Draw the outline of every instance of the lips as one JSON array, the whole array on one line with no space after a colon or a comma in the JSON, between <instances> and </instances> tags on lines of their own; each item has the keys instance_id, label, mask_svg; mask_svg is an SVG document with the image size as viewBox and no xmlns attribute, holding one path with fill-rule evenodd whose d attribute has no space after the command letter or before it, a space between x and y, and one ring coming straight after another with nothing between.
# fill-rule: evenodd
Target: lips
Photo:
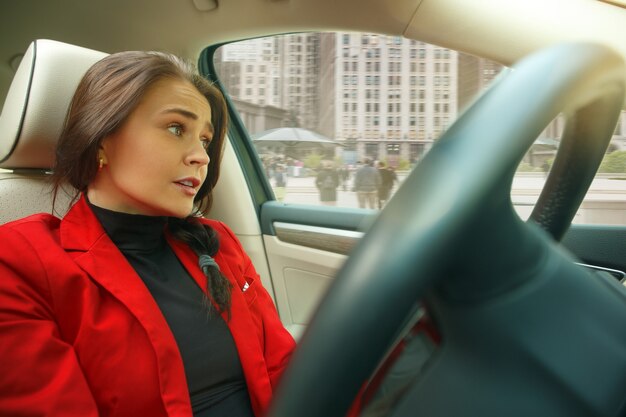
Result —
<instances>
[{"instance_id":1,"label":"lips","mask_svg":"<svg viewBox=\"0 0 626 417\"><path fill-rule=\"evenodd\" d=\"M187 187L196 188L200 185L200 180L194 177L185 177L187 178L183 178L176 181L174 182L176 183Z\"/></svg>"},{"instance_id":2,"label":"lips","mask_svg":"<svg viewBox=\"0 0 626 417\"><path fill-rule=\"evenodd\" d=\"M189 196L194 196L196 195L201 184L200 180L194 177L185 177L174 181L174 184L185 194Z\"/></svg>"}]
</instances>

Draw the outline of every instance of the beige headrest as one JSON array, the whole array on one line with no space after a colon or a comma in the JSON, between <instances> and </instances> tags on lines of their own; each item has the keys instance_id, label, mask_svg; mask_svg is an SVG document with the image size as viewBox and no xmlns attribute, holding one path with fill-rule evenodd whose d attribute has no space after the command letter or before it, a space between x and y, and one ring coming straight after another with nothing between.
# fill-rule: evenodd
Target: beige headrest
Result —
<instances>
[{"instance_id":1,"label":"beige headrest","mask_svg":"<svg viewBox=\"0 0 626 417\"><path fill-rule=\"evenodd\" d=\"M35 40L28 48L15 75L6 98L0 117L0 168L17 169L50 169L54 163L54 151L73 95L81 78L94 63L106 56L104 53L50 40Z\"/></svg>"}]
</instances>

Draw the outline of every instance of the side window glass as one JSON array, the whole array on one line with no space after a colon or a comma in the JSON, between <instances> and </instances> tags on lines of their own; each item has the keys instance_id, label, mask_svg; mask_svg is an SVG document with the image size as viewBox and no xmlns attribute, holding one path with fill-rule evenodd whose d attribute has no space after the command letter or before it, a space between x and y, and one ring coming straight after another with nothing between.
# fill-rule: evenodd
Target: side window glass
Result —
<instances>
[{"instance_id":1,"label":"side window glass","mask_svg":"<svg viewBox=\"0 0 626 417\"><path fill-rule=\"evenodd\" d=\"M574 224L622 225L626 225L626 111L622 111L606 153L595 177L586 195L573 220ZM512 187L512 200L518 214L525 221L531 214L540 192L544 185L561 142L561 137L565 127L566 121L563 115L559 115L545 128L527 153L518 167Z\"/></svg>"},{"instance_id":2,"label":"side window glass","mask_svg":"<svg viewBox=\"0 0 626 417\"><path fill-rule=\"evenodd\" d=\"M394 193L413 167L421 160L441 134L505 67L494 62L437 46L400 37L365 33L335 32L331 33L301 33L253 39L222 46L214 56L218 74L248 131L265 169L266 177L277 200L292 204L315 204L380 209ZM579 223L626 224L626 115L622 114L606 157L586 199L574 221ZM519 166L513 185L512 197L516 210L523 219L529 215L544 182L559 144L564 122L559 116L544 130Z\"/></svg>"},{"instance_id":3,"label":"side window glass","mask_svg":"<svg viewBox=\"0 0 626 417\"><path fill-rule=\"evenodd\" d=\"M437 46L400 37L361 33L336 32L332 33L303 33L260 38L225 45L216 52L215 63L219 75L253 141L277 200L289 203L334 205L348 207L381 208L445 129L454 121L458 114L503 68L498 64Z\"/></svg>"}]
</instances>

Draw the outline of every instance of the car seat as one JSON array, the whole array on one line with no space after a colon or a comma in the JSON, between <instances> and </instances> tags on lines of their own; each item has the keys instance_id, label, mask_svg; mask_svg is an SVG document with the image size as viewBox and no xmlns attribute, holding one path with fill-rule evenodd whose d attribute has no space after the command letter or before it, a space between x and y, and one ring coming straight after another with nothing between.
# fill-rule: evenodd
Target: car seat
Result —
<instances>
[{"instance_id":1,"label":"car seat","mask_svg":"<svg viewBox=\"0 0 626 417\"><path fill-rule=\"evenodd\" d=\"M7 95L0 117L0 198L0 224L39 212L53 213L51 188L48 179L55 160L55 148L62 129L71 100L78 83L89 67L107 54L51 40L36 40L30 44L17 70ZM68 193L59 192L53 212L61 216L66 213L70 200Z\"/></svg>"}]
</instances>

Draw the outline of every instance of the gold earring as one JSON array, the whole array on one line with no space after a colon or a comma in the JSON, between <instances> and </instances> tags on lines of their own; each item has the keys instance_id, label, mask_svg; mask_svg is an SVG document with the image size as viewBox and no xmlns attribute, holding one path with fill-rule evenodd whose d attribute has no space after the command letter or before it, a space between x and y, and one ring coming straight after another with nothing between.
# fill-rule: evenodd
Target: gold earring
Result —
<instances>
[{"instance_id":1,"label":"gold earring","mask_svg":"<svg viewBox=\"0 0 626 417\"><path fill-rule=\"evenodd\" d=\"M99 170L103 170L102 169L104 165L104 161L102 157L100 157L99 160Z\"/></svg>"}]
</instances>

